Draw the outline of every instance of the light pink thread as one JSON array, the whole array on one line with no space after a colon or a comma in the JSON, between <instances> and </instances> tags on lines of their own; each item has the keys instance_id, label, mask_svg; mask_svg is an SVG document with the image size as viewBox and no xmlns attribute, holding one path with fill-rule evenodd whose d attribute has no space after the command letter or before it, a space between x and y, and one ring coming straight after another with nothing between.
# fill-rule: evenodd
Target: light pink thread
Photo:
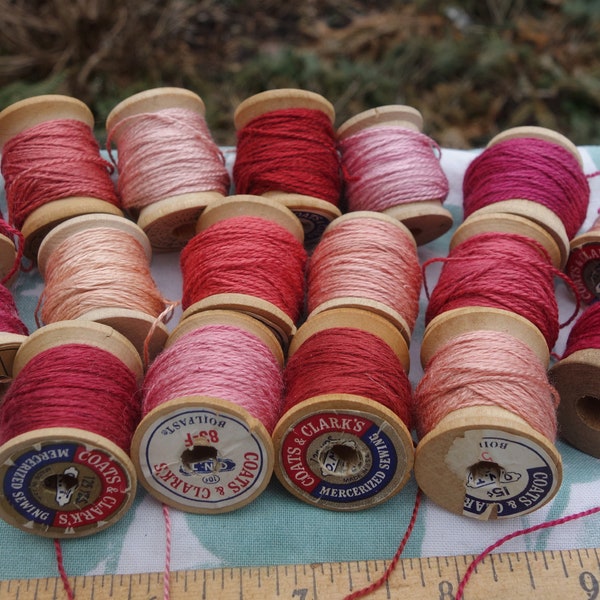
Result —
<instances>
[{"instance_id":1,"label":"light pink thread","mask_svg":"<svg viewBox=\"0 0 600 600\"><path fill-rule=\"evenodd\" d=\"M368 210L381 211L404 203L434 200L444 201L449 191L448 181L441 167L439 159L440 147L425 134L396 126L379 126L362 130L339 141L349 210Z\"/></svg>"},{"instance_id":2,"label":"light pink thread","mask_svg":"<svg viewBox=\"0 0 600 600\"><path fill-rule=\"evenodd\" d=\"M272 432L280 413L282 398L282 370L276 358L267 345L251 333L230 325L206 325L184 335L155 359L147 373L144 384L143 407L144 414L170 400L195 395L202 395L229 401L245 409L265 425L267 431Z\"/></svg>"},{"instance_id":3,"label":"light pink thread","mask_svg":"<svg viewBox=\"0 0 600 600\"><path fill-rule=\"evenodd\" d=\"M170 512L168 505L163 503L162 507L165 526L165 535L166 539L165 550L165 563L163 575L163 600L170 600L170 584L171 562L171 550L172 534Z\"/></svg>"},{"instance_id":4,"label":"light pink thread","mask_svg":"<svg viewBox=\"0 0 600 600\"><path fill-rule=\"evenodd\" d=\"M194 111L178 108L172 108L150 113L145 113L128 117L117 123L108 133L107 146L109 150L114 137L118 136L118 161L113 160L117 165L119 173L117 190L126 209L136 211L166 198L185 194L215 191L224 195L228 192L230 181L223 154L213 140L207 124L203 116Z\"/></svg>"}]
</instances>

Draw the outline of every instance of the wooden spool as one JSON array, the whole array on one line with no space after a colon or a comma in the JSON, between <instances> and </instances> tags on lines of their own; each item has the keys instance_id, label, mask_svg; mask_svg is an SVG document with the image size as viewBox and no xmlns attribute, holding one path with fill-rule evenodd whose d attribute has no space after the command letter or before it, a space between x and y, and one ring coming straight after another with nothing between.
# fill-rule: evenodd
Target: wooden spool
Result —
<instances>
[{"instance_id":1,"label":"wooden spool","mask_svg":"<svg viewBox=\"0 0 600 600\"><path fill-rule=\"evenodd\" d=\"M70 119L80 121L92 128L94 124L93 114L85 104L75 98L59 95L44 95L26 99L15 103L0 112L0 151L11 138L28 129L45 122L57 120ZM122 215L120 208L102 199L76 196L53 200L31 212L21 228L24 238L24 255L35 261L40 244L49 231L58 224L70 218L84 214L99 213Z\"/></svg>"},{"instance_id":2,"label":"wooden spool","mask_svg":"<svg viewBox=\"0 0 600 600\"><path fill-rule=\"evenodd\" d=\"M579 294L581 300L589 304L600 298L600 228L592 227L589 231L582 233L571 240L570 247L570 253L565 270L573 282Z\"/></svg>"},{"instance_id":3,"label":"wooden spool","mask_svg":"<svg viewBox=\"0 0 600 600\"><path fill-rule=\"evenodd\" d=\"M6 235L0 234L0 280L3 280L11 271L15 265L17 254L14 242L8 237ZM16 276L16 274L5 284L9 286Z\"/></svg>"},{"instance_id":4,"label":"wooden spool","mask_svg":"<svg viewBox=\"0 0 600 600\"><path fill-rule=\"evenodd\" d=\"M194 228L199 216L208 204L223 197L222 193L216 189L191 193L180 194L162 199L141 209L138 214L131 214L148 237L154 250L160 252L167 252L179 250L194 236ZM178 108L189 110L205 116L205 106L203 100L193 92L180 88L167 87L148 90L136 94L119 103L107 116L106 127L109 132L116 128L123 120L150 113L157 113L167 109ZM120 136L117 128L113 137L118 149Z\"/></svg>"},{"instance_id":5,"label":"wooden spool","mask_svg":"<svg viewBox=\"0 0 600 600\"><path fill-rule=\"evenodd\" d=\"M569 443L583 452L600 459L600 350L593 348L577 351L557 362L549 371L549 379L559 393L561 399L558 409L558 417L560 433Z\"/></svg>"},{"instance_id":6,"label":"wooden spool","mask_svg":"<svg viewBox=\"0 0 600 600\"><path fill-rule=\"evenodd\" d=\"M262 115L275 111L301 108L311 110L318 110L326 114L333 124L335 117L335 111L333 105L320 95L306 90L285 88L265 91L252 96L243 101L237 108L234 114L234 123L237 131L244 128L251 120ZM270 190L263 195L272 198L279 202L296 214L302 224L304 231L304 242L307 248L313 248L320 238L324 230L331 221L342 214L340 209L326 200L296 193L291 193L280 190Z\"/></svg>"},{"instance_id":7,"label":"wooden spool","mask_svg":"<svg viewBox=\"0 0 600 600\"><path fill-rule=\"evenodd\" d=\"M567 262L570 250L569 239L562 221L553 211L538 203L527 199L516 198L494 203L474 212L471 216L478 214L506 212L524 217L543 227L554 239L560 251L561 256L560 269L564 268ZM519 138L535 138L562 146L574 156L582 167L582 158L576 146L564 136L546 128L531 126L524 126L509 129L495 136L488 144L488 148L507 140Z\"/></svg>"},{"instance_id":8,"label":"wooden spool","mask_svg":"<svg viewBox=\"0 0 600 600\"><path fill-rule=\"evenodd\" d=\"M75 538L99 532L118 521L129 509L135 497L137 481L134 467L128 455L110 440L86 430L63 427L53 427L31 431L14 437L0 447L0 516L10 524L26 532L50 538ZM84 344L110 352L135 373L141 382L142 365L138 354L128 340L107 326L95 323L65 321L43 327L31 334L18 351L14 363L15 379L29 361L42 352L66 344Z\"/></svg>"},{"instance_id":9,"label":"wooden spool","mask_svg":"<svg viewBox=\"0 0 600 600\"><path fill-rule=\"evenodd\" d=\"M453 221L451 213L441 205L445 198L429 198L424 200L399 204L382 211L399 220L410 230L419 246L440 237L452 227ZM338 129L338 138L342 140L368 128L383 127L396 127L418 132L422 132L423 120L421 113L413 107L401 105L388 105L367 110L356 115L345 122Z\"/></svg>"},{"instance_id":10,"label":"wooden spool","mask_svg":"<svg viewBox=\"0 0 600 600\"><path fill-rule=\"evenodd\" d=\"M453 513L481 520L517 517L536 510L554 497L562 482L562 464L560 455L552 442L534 429L520 417L501 407L481 406L458 409L445 417L418 442L415 455L415 475L418 485L432 501ZM507 333L527 344L545 366L549 360L549 351L541 332L529 321L511 312L498 309L472 307L453 310L438 316L427 326L421 351L421 360L425 368L435 352L452 339L464 333L486 330Z\"/></svg>"},{"instance_id":11,"label":"wooden spool","mask_svg":"<svg viewBox=\"0 0 600 600\"><path fill-rule=\"evenodd\" d=\"M135 433L132 444L132 457L137 469L140 482L152 496L169 505L187 512L207 514L228 512L245 506L264 491L272 474L274 458L271 436L263 424L242 407L224 399L199 395L173 399L155 408L143 418ZM284 359L281 347L270 329L252 317L229 310L212 310L199 313L182 320L170 336L166 348L171 347L181 336L205 326L218 324L236 326L254 335L269 347L281 366Z\"/></svg>"},{"instance_id":12,"label":"wooden spool","mask_svg":"<svg viewBox=\"0 0 600 600\"><path fill-rule=\"evenodd\" d=\"M356 511L382 503L398 493L404 486L410 476L413 462L413 444L410 432L398 416L378 402L366 397L343 393L325 394L305 400L284 414L275 428L273 435L276 456L275 471L277 478L289 492L304 502L321 508L342 511ZM336 308L318 314L306 321L299 329L290 346L289 357L313 334L330 328L353 327L378 336L391 347L405 369L409 369L409 357L407 344L400 332L385 318L362 309Z\"/></svg>"},{"instance_id":13,"label":"wooden spool","mask_svg":"<svg viewBox=\"0 0 600 600\"><path fill-rule=\"evenodd\" d=\"M205 210L198 221L196 229L198 234L217 223L231 218L244 216L260 218L271 222L288 230L299 242L303 241L303 228L299 220L290 210L274 199L265 197L249 195L233 195L214 202ZM291 317L278 307L263 299L240 293L223 293L207 297L187 307L182 316L182 320L203 310L223 309L240 311L256 318L270 327L279 339L283 347L287 348L290 340L296 330L296 326Z\"/></svg>"},{"instance_id":14,"label":"wooden spool","mask_svg":"<svg viewBox=\"0 0 600 600\"><path fill-rule=\"evenodd\" d=\"M360 308L380 315L389 320L402 334L407 344L410 344L411 336L411 330L407 321L397 310L379 301L368 298L353 296L339 296L326 301L312 309L309 315L309 319L324 311L336 308ZM386 214L370 211L355 211L343 215L333 220L324 232L331 231L341 224L349 220L360 219L376 219L394 225L407 235L407 239L414 240L410 230L400 221Z\"/></svg>"},{"instance_id":15,"label":"wooden spool","mask_svg":"<svg viewBox=\"0 0 600 600\"><path fill-rule=\"evenodd\" d=\"M141 357L145 356L147 343L148 358L152 360L163 348L168 336L168 331L165 325L156 316L147 314L139 310L131 309L113 304L108 304L78 315L77 319L102 323L111 327L123 335L134 345ZM125 233L142 246L144 250L149 264L152 257L152 251L148 238L139 226L123 217L112 215L99 215L83 215L64 222L56 227L49 233L40 246L38 254L38 266L41 276L45 277L46 268L57 248L71 236L79 233L96 229L114 229Z\"/></svg>"}]
</instances>

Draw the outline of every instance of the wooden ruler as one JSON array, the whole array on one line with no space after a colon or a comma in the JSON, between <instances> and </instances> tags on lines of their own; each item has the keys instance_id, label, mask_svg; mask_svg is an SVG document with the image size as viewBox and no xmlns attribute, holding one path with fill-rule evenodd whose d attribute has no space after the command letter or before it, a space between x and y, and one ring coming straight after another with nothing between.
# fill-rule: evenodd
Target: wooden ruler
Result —
<instances>
[{"instance_id":1,"label":"wooden ruler","mask_svg":"<svg viewBox=\"0 0 600 600\"><path fill-rule=\"evenodd\" d=\"M388 565L384 560L336 563L178 571L171 574L171 600L337 600L377 579ZM555 598L591 600L600 599L600 548L574 550L508 553L490 555L480 564L468 583L464 598L470 600L520 598L549 600ZM393 600L403 598L414 600L454 600L458 583L474 557L470 556L401 559L389 580L382 588L368 596L368 600ZM74 577L72 581L76 600L163 600L162 575L156 572L132 575L106 575ZM64 600L66 596L59 578L0 581L0 600Z\"/></svg>"}]
</instances>

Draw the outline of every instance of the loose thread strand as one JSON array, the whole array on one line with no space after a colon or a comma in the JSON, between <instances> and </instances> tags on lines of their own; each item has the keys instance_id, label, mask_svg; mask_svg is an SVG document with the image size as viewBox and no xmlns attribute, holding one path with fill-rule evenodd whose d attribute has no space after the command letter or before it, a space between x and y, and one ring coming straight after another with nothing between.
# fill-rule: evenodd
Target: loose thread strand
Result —
<instances>
[{"instance_id":1,"label":"loose thread strand","mask_svg":"<svg viewBox=\"0 0 600 600\"><path fill-rule=\"evenodd\" d=\"M55 550L57 565L58 570L63 587L67 595L68 600L74 600L75 596L66 572L64 565L62 549L60 539L56 538L53 541Z\"/></svg>"},{"instance_id":2,"label":"loose thread strand","mask_svg":"<svg viewBox=\"0 0 600 600\"><path fill-rule=\"evenodd\" d=\"M172 529L171 525L170 511L168 505L162 503L162 509L165 525L165 535L166 539L165 548L165 562L163 576L163 600L170 600L170 584L171 562Z\"/></svg>"}]
</instances>

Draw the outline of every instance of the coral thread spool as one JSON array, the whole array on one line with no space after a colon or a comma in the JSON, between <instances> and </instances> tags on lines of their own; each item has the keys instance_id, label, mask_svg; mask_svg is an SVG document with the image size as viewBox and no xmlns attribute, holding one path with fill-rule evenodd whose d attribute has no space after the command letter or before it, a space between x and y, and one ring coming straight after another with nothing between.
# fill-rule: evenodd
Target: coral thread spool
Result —
<instances>
[{"instance_id":1,"label":"coral thread spool","mask_svg":"<svg viewBox=\"0 0 600 600\"><path fill-rule=\"evenodd\" d=\"M550 382L556 387L561 399L558 409L558 419L560 427L560 433L571 445L592 456L600 458L600 303L595 302L583 312L571 331L565 352L560 360L553 365L549 371Z\"/></svg>"},{"instance_id":2,"label":"coral thread spool","mask_svg":"<svg viewBox=\"0 0 600 600\"><path fill-rule=\"evenodd\" d=\"M347 391L348 387L340 385L338 389L308 397L286 410L276 426L273 435L276 456L275 473L279 480L290 493L308 504L331 510L350 511L365 509L388 500L402 489L410 476L414 455L412 439L407 425L398 414L377 400ZM362 309L336 308L318 314L306 321L299 329L290 346L286 371L289 391L290 387L289 370L295 354L302 351L302 345L312 348L320 334L351 327L362 338L377 341L378 346L392 356L396 369L407 371L409 363L408 347L401 333L385 318ZM328 356L328 366L335 370L337 349L332 348ZM393 399L409 404L409 398ZM307 371L306 375L309 379L313 375ZM381 387L389 385L386 380Z\"/></svg>"},{"instance_id":3,"label":"coral thread spool","mask_svg":"<svg viewBox=\"0 0 600 600\"><path fill-rule=\"evenodd\" d=\"M38 257L38 267L42 276L46 281L46 288L42 295L42 314L46 323L62 320L81 319L106 324L122 334L134 345L143 358L146 351L151 360L162 350L168 336L167 327L158 319L166 306L150 274L150 263L152 252L148 238L136 224L125 218L113 215L83 215L61 223L48 234L40 246ZM136 271L136 292L131 292L126 288L133 282L127 275L127 270L122 270L124 280L119 279L119 269L115 262L119 257L109 244L109 235L118 235L120 245L127 245L128 265L141 265ZM80 300L66 315L64 302L58 307L61 312L44 311L44 302L49 302L48 289L61 296L66 293ZM74 257L71 251L68 267L75 275L70 276L66 285L66 277L59 268L59 253L74 244L73 240L78 240L78 254ZM119 292L120 285L136 300L145 299L145 303L139 302L128 304L123 293ZM91 235L95 236L98 246L82 251L86 240ZM137 304L148 306L146 310L138 309ZM110 288L114 296L105 295ZM107 238L100 240L96 238L103 235ZM113 269L107 269L112 260ZM53 281L47 280L50 272ZM146 277L142 278L145 266ZM138 262L133 262L134 255Z\"/></svg>"},{"instance_id":4,"label":"coral thread spool","mask_svg":"<svg viewBox=\"0 0 600 600\"><path fill-rule=\"evenodd\" d=\"M243 383L274 377L281 384L271 391L280 400L283 353L273 333L256 319L237 312L213 309L183 319L170 336L163 354L156 360L147 377L144 398L144 412L150 394L154 393L151 385L168 387L162 379L166 363L176 357L168 354L171 350L182 358L179 349L189 336L203 336L206 345L201 347L196 339L192 340L194 346L188 348L191 373L177 372L178 384L189 377L188 391L178 395L178 391L170 388L166 390L165 400L146 413L135 433L132 446L132 456L142 484L151 495L172 506L188 512L208 514L232 511L246 505L262 493L271 478L274 458L270 431L257 416L233 399L237 392L232 387L241 385L239 378L244 378ZM240 340L230 348L227 365L217 365L212 355L221 352L217 327L236 328L228 334ZM248 340L260 345L269 361L262 364L250 357L253 365L247 365L249 356L244 356L244 367L235 357L240 357ZM270 406L274 416L281 407ZM212 393L206 394L210 377ZM198 375L197 371L202 373L197 381L190 380ZM255 401L263 398L245 399Z\"/></svg>"},{"instance_id":5,"label":"coral thread spool","mask_svg":"<svg viewBox=\"0 0 600 600\"><path fill-rule=\"evenodd\" d=\"M414 238L410 231L403 223L388 215L372 211L356 211L340 216L330 223L310 257L307 278L307 307L309 318L325 310L342 307L365 309L385 317L399 329L408 344L418 312L422 279Z\"/></svg>"},{"instance_id":6,"label":"coral thread spool","mask_svg":"<svg viewBox=\"0 0 600 600\"><path fill-rule=\"evenodd\" d=\"M244 156L244 147L240 142L240 136L245 128L256 119L270 115L276 115L281 111L300 109L324 113L333 125L335 118L335 110L331 103L317 93L299 89L276 89L259 93L244 100L237 108L234 114L234 122L238 135L238 143L236 160L237 168L242 160L252 160L253 156ZM273 198L294 212L300 220L304 229L304 237L306 248L312 248L319 240L326 226L342 213L337 205L339 198L332 201L317 196L300 193L292 185L292 189L270 189L260 194ZM252 189L239 189L239 180L236 176L236 167L234 164L234 176L237 194L256 194ZM334 145L333 129L331 135L331 145ZM341 175L337 184L341 187ZM264 144L272 143L266 138ZM268 130L262 134L268 135Z\"/></svg>"},{"instance_id":7,"label":"coral thread spool","mask_svg":"<svg viewBox=\"0 0 600 600\"><path fill-rule=\"evenodd\" d=\"M560 251L561 257L561 268L565 267L569 253L569 237L564 222L558 214L541 203L527 198L510 198L487 205L469 214L479 214L505 212L527 218L544 228L554 239ZM549 144L555 145L565 150L573 156L582 169L582 159L576 146L567 138L557 132L545 128L532 126L524 126L509 129L495 136L487 145L488 149L492 147L514 139L528 139L540 140ZM465 214L467 215L467 203L465 203Z\"/></svg>"},{"instance_id":8,"label":"coral thread spool","mask_svg":"<svg viewBox=\"0 0 600 600\"><path fill-rule=\"evenodd\" d=\"M415 452L415 477L423 492L437 504L453 513L483 520L520 516L541 507L556 494L562 479L561 458L552 441L520 416L505 407L478 402L449 412L429 431L422 433ZM535 370L543 374L549 359L549 351L543 335L530 321L510 311L480 307L467 307L442 313L430 322L426 329L421 350L421 360L426 373L438 354L449 353L451 345L465 336L497 336L516 353L519 348L528 351L528 357ZM419 413L423 392L424 378L415 391L415 411ZM484 351L495 353L498 349L491 343ZM500 366L504 355L498 353L497 361ZM469 368L469 364L460 364L457 368ZM521 398L515 397L510 400L518 402Z\"/></svg>"},{"instance_id":9,"label":"coral thread spool","mask_svg":"<svg viewBox=\"0 0 600 600\"><path fill-rule=\"evenodd\" d=\"M263 224L278 229L296 248L296 253L306 257L302 244L304 235L302 225L294 213L272 198L248 195L234 195L214 202L206 208L197 223L197 237L186 247L181 258L185 292L183 296L189 296L189 300L184 301L182 320L200 311L212 309L237 310L253 316L268 325L286 348L296 329L295 320L289 308L287 312L272 302L261 297L259 291L252 294L245 292L239 276L230 275L231 280L239 282L240 290L212 294L195 301L195 293L187 291L195 272L194 265L195 258L192 244L203 241L201 236L206 235L211 227L231 223L237 223L238 218L260 219ZM300 264L298 273L286 273L282 261L279 266L281 272L269 273L269 278L283 283L283 278L292 278L303 281L304 273L304 266ZM252 240L256 246L252 251L260 253L263 243L265 252L273 246L271 237L267 232L261 240L251 231ZM257 269L249 268L243 274L243 279L258 277L260 269L259 257L257 261ZM304 290L302 286L295 298L290 300L298 312L303 301ZM223 232L219 242L235 246L235 240ZM209 275L219 278L224 273L220 271ZM262 285L263 281L253 281L254 287ZM239 271L239 265L230 265L235 271ZM204 293L206 286L200 286L200 292ZM286 257L281 255L280 260L284 261ZM236 232L232 230L231 235L235 237Z\"/></svg>"},{"instance_id":10,"label":"coral thread spool","mask_svg":"<svg viewBox=\"0 0 600 600\"><path fill-rule=\"evenodd\" d=\"M598 217L587 232L583 232L572 239L570 245L570 252L565 271L575 285L581 299L588 304L600 299L600 217Z\"/></svg>"},{"instance_id":11,"label":"coral thread spool","mask_svg":"<svg viewBox=\"0 0 600 600\"><path fill-rule=\"evenodd\" d=\"M215 189L205 189L197 182L198 190L177 192L173 195L158 199L149 204L137 207L138 201L122 191L124 205L148 236L154 249L167 252L181 249L194 234L194 227L200 214L209 203L222 197L228 192L229 180L223 157L208 131L204 132L193 124L185 124L185 129L197 136L196 143L202 138L203 145L212 150L210 163L217 172L212 184ZM107 117L106 126L109 136L109 142L114 141L120 153L125 153L125 135L128 129L152 117L160 120L170 109L179 109L204 120L205 108L203 100L196 94L186 89L166 87L148 90L135 94L118 104ZM130 160L143 160L133 147L128 153ZM196 165L195 170L210 166L207 159L202 166ZM187 158L199 162L201 156ZM161 138L157 138L157 142L168 143ZM123 171L123 166L119 160L119 169ZM161 135L157 129L156 136ZM189 151L195 151L190 146ZM128 169L133 170L133 164ZM146 176L152 178L151 173Z\"/></svg>"},{"instance_id":12,"label":"coral thread spool","mask_svg":"<svg viewBox=\"0 0 600 600\"><path fill-rule=\"evenodd\" d=\"M60 95L44 95L26 99L15 103L0 112L0 149L4 149L10 140L32 128L47 123L71 120L82 123L89 128L89 137L93 138L94 117L89 108L77 99ZM52 228L64 220L83 214L102 213L122 216L122 212L116 201L106 198L98 198L78 195L61 198L48 198L48 201L28 214L20 228L25 239L24 254L31 259L35 259L41 241ZM105 177L112 187L108 170Z\"/></svg>"},{"instance_id":13,"label":"coral thread spool","mask_svg":"<svg viewBox=\"0 0 600 600\"><path fill-rule=\"evenodd\" d=\"M423 198L412 201L398 203L383 210L383 212L401 221L411 231L418 245L424 244L442 235L452 227L453 218L450 212L442 206L448 191L444 192L440 191L439 197ZM413 107L401 105L390 105L370 109L355 115L340 126L337 131L338 138L342 144L354 135L366 130L376 132L378 128L393 128L394 134L400 134L404 131L421 133L423 125L423 119L421 113ZM354 210L349 200L349 210ZM342 164L344 164L344 154L342 150ZM402 165L396 165L400 170ZM368 156L361 159L366 160ZM432 156L434 151L432 147Z\"/></svg>"},{"instance_id":14,"label":"coral thread spool","mask_svg":"<svg viewBox=\"0 0 600 600\"><path fill-rule=\"evenodd\" d=\"M62 405L62 397L56 397L56 411L38 408L48 425L29 430L12 437L9 424L10 414L2 415L2 437L5 441L0 448L0 478L2 485L0 496L0 516L10 524L26 532L53 538L72 538L93 534L110 526L125 514L134 500L137 484L135 470L128 455L128 445L135 425L126 419L132 430L126 429L124 411L117 408L115 414L103 414L104 407L96 406L92 412L102 426L113 431L106 423L112 423L126 439L124 443L84 428L86 424L75 415L68 416L78 426L66 425L58 412ZM7 404L19 389L19 394L26 393L29 406L20 403L18 410L28 411L26 423L32 418L31 408L39 392L41 397L48 393L44 388L55 383L47 372L38 372L38 361L52 352L61 351L66 363L53 363L53 368L69 371L94 364L94 376L99 377L98 352L107 360L106 371L118 367L121 371L112 371L114 382L130 407L130 415L139 416L136 394L142 375L142 365L138 354L128 340L107 326L94 323L70 321L48 325L35 331L21 347L15 359L15 379L4 400L3 410L8 411ZM41 387L29 392L16 386L29 386L32 373ZM71 349L77 345L79 356L75 358ZM88 381L77 382L83 392ZM118 373L129 374L126 383ZM98 390L85 390L89 393L103 393Z\"/></svg>"}]
</instances>

